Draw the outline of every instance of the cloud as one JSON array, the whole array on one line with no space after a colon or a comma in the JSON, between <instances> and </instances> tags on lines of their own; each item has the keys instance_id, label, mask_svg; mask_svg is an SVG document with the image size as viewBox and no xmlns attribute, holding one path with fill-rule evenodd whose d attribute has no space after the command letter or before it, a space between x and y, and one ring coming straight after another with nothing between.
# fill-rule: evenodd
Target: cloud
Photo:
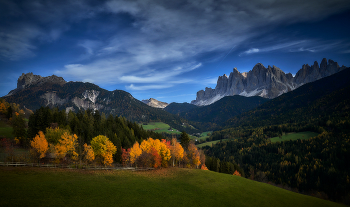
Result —
<instances>
[{"instance_id":1,"label":"cloud","mask_svg":"<svg viewBox=\"0 0 350 207\"><path fill-rule=\"evenodd\" d=\"M160 85L150 85L136 86L133 84L128 85L130 86L126 86L127 89L132 90L144 90L157 89L161 89L173 87L175 85L170 84Z\"/></svg>"},{"instance_id":2,"label":"cloud","mask_svg":"<svg viewBox=\"0 0 350 207\"><path fill-rule=\"evenodd\" d=\"M300 40L298 41L289 41L270 46L258 48L253 48L245 51L239 54L239 56L248 55L252 54L257 53L269 52L274 51L295 52L317 52L334 49L335 48L342 47L342 44L339 42L334 42L330 43L314 40Z\"/></svg>"},{"instance_id":3,"label":"cloud","mask_svg":"<svg viewBox=\"0 0 350 207\"><path fill-rule=\"evenodd\" d=\"M245 44L254 38L268 33L279 26L302 22L309 22L316 21L346 10L350 8L347 0L337 0L333 1L323 0L297 1L282 0L278 1L265 0L241 1L207 0L176 1L140 0L118 0L96 1L87 0L67 1L44 1L34 0L16 4L8 0L4 0L9 12L2 14L2 19L10 18L15 27L0 24L0 45L0 55L3 59L12 60L19 60L26 57L33 57L42 44L50 44L58 40L77 39L73 46L82 48L81 53L76 59L56 70L55 74L63 76L67 79L93 82L97 84L127 84L127 88L131 90L145 90L176 86L193 80L187 76L191 71L198 70L207 62L203 62L202 57L216 56L207 61L222 61L231 51L238 50L241 45ZM267 45L253 45L240 54L243 55L280 50L289 51L319 51L322 47L313 47L309 44L310 40L287 40ZM216 78L203 80L199 82L216 84Z\"/></svg>"},{"instance_id":4,"label":"cloud","mask_svg":"<svg viewBox=\"0 0 350 207\"><path fill-rule=\"evenodd\" d=\"M93 17L95 13L94 11L99 11L99 9L94 9L85 1L78 0L76 1L42 1L34 0L32 1L16 2L8 0L2 0L0 3L0 8L2 8L2 13L0 18L7 20L0 23L0 51L0 58L5 60L16 61L26 58L35 57L35 53L39 46L45 43L49 43L58 40L61 35L66 31L70 29L70 24L84 19Z\"/></svg>"}]
</instances>

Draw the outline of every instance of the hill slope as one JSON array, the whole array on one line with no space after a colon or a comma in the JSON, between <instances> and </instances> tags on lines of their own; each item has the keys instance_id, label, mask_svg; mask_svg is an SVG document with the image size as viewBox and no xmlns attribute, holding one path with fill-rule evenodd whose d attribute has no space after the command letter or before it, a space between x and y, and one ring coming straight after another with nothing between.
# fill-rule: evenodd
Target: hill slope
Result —
<instances>
[{"instance_id":1,"label":"hill slope","mask_svg":"<svg viewBox=\"0 0 350 207\"><path fill-rule=\"evenodd\" d=\"M172 168L146 172L104 171L73 171L19 168L6 168L2 167L0 171L0 192L3 198L0 202L0 206L37 206L43 204L49 206L108 206L112 205L121 206L270 206L294 206L343 206L336 203L292 192L269 185L230 175L200 170ZM20 194L22 199L17 199Z\"/></svg>"},{"instance_id":2,"label":"hill slope","mask_svg":"<svg viewBox=\"0 0 350 207\"><path fill-rule=\"evenodd\" d=\"M187 103L179 106L184 106L184 109L177 109L168 110L167 108L172 106L170 105L164 109L168 111L173 112L179 111L179 116L191 121L196 122L206 123L211 122L209 123L214 123L219 126L223 124L229 119L244 112L251 110L264 103L270 99L268 99L256 96L254 97L247 97L237 95L233 96L229 96L225 97L214 103L210 105L199 107L192 105L194 107L190 108Z\"/></svg>"},{"instance_id":3,"label":"hill slope","mask_svg":"<svg viewBox=\"0 0 350 207\"><path fill-rule=\"evenodd\" d=\"M272 125L277 125L285 123L294 123L330 116L349 116L350 96L350 83L349 79L350 75L350 69L348 68L338 73L311 83L306 84L288 93L282 95L248 112L242 114L231 119L227 123L227 127L236 127L241 126L252 127L256 127Z\"/></svg>"}]
</instances>

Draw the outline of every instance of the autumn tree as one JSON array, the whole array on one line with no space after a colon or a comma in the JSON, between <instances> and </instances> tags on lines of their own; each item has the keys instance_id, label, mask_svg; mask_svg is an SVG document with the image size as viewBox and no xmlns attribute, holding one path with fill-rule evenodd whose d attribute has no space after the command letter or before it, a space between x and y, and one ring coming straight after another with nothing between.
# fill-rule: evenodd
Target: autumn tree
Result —
<instances>
[{"instance_id":1,"label":"autumn tree","mask_svg":"<svg viewBox=\"0 0 350 207\"><path fill-rule=\"evenodd\" d=\"M40 159L45 157L48 150L48 143L43 132L41 131L39 131L39 132L31 142L31 148L32 146L31 152L32 154Z\"/></svg>"},{"instance_id":2,"label":"autumn tree","mask_svg":"<svg viewBox=\"0 0 350 207\"><path fill-rule=\"evenodd\" d=\"M241 175L236 169L235 172L232 174L240 177L241 177Z\"/></svg>"},{"instance_id":3,"label":"autumn tree","mask_svg":"<svg viewBox=\"0 0 350 207\"><path fill-rule=\"evenodd\" d=\"M162 159L162 164L165 168L167 163L170 160L171 156L170 151L165 144L160 141L161 140L149 138L148 139L143 141L140 146L141 150L146 152L150 152L153 146L158 153Z\"/></svg>"},{"instance_id":4,"label":"autumn tree","mask_svg":"<svg viewBox=\"0 0 350 207\"><path fill-rule=\"evenodd\" d=\"M179 161L178 162L180 166L180 160L183 158L184 152L183 148L179 142L178 143L176 138L172 138L171 143L170 149L171 153L171 155L173 162L173 168L175 165L175 161Z\"/></svg>"},{"instance_id":5,"label":"autumn tree","mask_svg":"<svg viewBox=\"0 0 350 207\"><path fill-rule=\"evenodd\" d=\"M198 168L198 166L201 162L200 161L200 155L197 148L193 142L191 142L188 147L188 151L187 155L193 166L197 166L195 167Z\"/></svg>"},{"instance_id":6,"label":"autumn tree","mask_svg":"<svg viewBox=\"0 0 350 207\"><path fill-rule=\"evenodd\" d=\"M64 132L64 133L61 137L58 144L56 145L55 146L55 154L58 159L62 159L66 157L75 161L78 160L78 152L77 154L76 149L78 142L77 143L78 138L76 134L72 135L66 132Z\"/></svg>"},{"instance_id":7,"label":"autumn tree","mask_svg":"<svg viewBox=\"0 0 350 207\"><path fill-rule=\"evenodd\" d=\"M122 159L121 157L122 161L122 165L125 166L130 162L130 153L131 149L130 148L128 149L123 149L122 147L122 157L121 155Z\"/></svg>"},{"instance_id":8,"label":"autumn tree","mask_svg":"<svg viewBox=\"0 0 350 207\"><path fill-rule=\"evenodd\" d=\"M142 153L142 151L138 142L135 142L133 146L130 150L129 156L130 154L130 160L131 164L134 164L136 160Z\"/></svg>"},{"instance_id":9,"label":"autumn tree","mask_svg":"<svg viewBox=\"0 0 350 207\"><path fill-rule=\"evenodd\" d=\"M91 146L86 144L86 142L83 147L84 147L83 156L84 154L84 160L87 162L85 163L90 163L95 159L95 155L93 150Z\"/></svg>"},{"instance_id":10,"label":"autumn tree","mask_svg":"<svg viewBox=\"0 0 350 207\"><path fill-rule=\"evenodd\" d=\"M113 143L105 136L101 135L98 136L93 138L91 142L91 146L94 152L96 157L100 159L98 160L105 165L110 166L113 162L113 154L115 154L117 150L117 149Z\"/></svg>"},{"instance_id":11,"label":"autumn tree","mask_svg":"<svg viewBox=\"0 0 350 207\"><path fill-rule=\"evenodd\" d=\"M150 152L152 156L152 166L155 168L157 168L162 165L162 159L158 152L155 148L156 147L152 147L150 151Z\"/></svg>"},{"instance_id":12,"label":"autumn tree","mask_svg":"<svg viewBox=\"0 0 350 207\"><path fill-rule=\"evenodd\" d=\"M55 145L58 144L60 139L61 139L62 135L66 133L69 134L70 134L70 131L67 129L63 129L58 127L54 127L54 125L55 124L51 124L53 127L47 128L46 127L46 131L45 136L48 142Z\"/></svg>"}]
</instances>

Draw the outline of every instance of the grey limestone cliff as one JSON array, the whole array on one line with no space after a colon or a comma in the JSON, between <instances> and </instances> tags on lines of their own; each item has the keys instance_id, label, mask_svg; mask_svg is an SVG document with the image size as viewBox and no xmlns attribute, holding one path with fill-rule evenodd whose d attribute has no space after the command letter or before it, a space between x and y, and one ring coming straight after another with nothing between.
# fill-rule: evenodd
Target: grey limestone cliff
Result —
<instances>
[{"instance_id":1,"label":"grey limestone cliff","mask_svg":"<svg viewBox=\"0 0 350 207\"><path fill-rule=\"evenodd\" d=\"M164 108L169 105L168 103L159 101L155 99L151 98L150 99L142 100L142 102L152 107L157 108Z\"/></svg>"},{"instance_id":2,"label":"grey limestone cliff","mask_svg":"<svg viewBox=\"0 0 350 207\"><path fill-rule=\"evenodd\" d=\"M252 96L259 96L272 99L285 93L295 89L302 85L336 73L346 68L345 66L340 67L336 62L329 60L327 65L327 60L325 57L320 64L320 67L316 60L312 66L307 65L303 65L294 78L290 72L286 74L276 66L269 66L266 68L260 63L256 64L250 72L246 73L240 73L235 67L228 77L225 75L219 77L215 89L210 88L206 88L197 92L196 100L195 100L190 103L200 106L211 104L226 96L240 95L249 97Z\"/></svg>"}]
</instances>

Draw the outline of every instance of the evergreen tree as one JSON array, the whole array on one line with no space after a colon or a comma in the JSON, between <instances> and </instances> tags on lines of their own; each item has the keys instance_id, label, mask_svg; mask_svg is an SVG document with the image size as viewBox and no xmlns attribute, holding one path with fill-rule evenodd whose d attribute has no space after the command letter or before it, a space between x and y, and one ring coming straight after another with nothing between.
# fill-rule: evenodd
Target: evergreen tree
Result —
<instances>
[{"instance_id":1,"label":"evergreen tree","mask_svg":"<svg viewBox=\"0 0 350 207\"><path fill-rule=\"evenodd\" d=\"M188 149L188 146L190 142L190 138L188 134L184 131L181 133L180 140L180 142L183 148L186 150Z\"/></svg>"}]
</instances>

